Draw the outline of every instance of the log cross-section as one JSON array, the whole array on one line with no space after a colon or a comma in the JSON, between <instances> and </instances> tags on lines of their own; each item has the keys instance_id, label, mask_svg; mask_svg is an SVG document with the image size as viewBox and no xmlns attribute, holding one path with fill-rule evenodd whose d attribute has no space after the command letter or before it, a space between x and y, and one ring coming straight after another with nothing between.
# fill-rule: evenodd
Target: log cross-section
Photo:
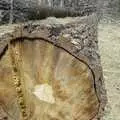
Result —
<instances>
[{"instance_id":1,"label":"log cross-section","mask_svg":"<svg viewBox=\"0 0 120 120\"><path fill-rule=\"evenodd\" d=\"M95 120L101 117L102 111L105 101L101 96L105 95L104 90L104 86L100 83L102 83L102 71L98 55L97 38L95 20L93 22L93 16L95 19L95 15L90 15L92 16L80 18L78 17L74 18L68 18L60 19L52 18L31 24L15 25L8 27L0 28L3 33L0 37L0 90L0 109L1 111L0 116L2 120L5 116L6 117L11 120L13 119L44 120ZM16 81L13 80L12 73L14 64L17 64L15 71L16 73L16 78L19 78L19 80L21 91L19 95L15 90L16 86ZM21 104L18 104L21 98L24 102L25 109L21 109ZM12 65L11 56L16 59ZM17 59L16 50L19 56L19 59ZM8 33L5 29L9 29Z\"/></svg>"}]
</instances>

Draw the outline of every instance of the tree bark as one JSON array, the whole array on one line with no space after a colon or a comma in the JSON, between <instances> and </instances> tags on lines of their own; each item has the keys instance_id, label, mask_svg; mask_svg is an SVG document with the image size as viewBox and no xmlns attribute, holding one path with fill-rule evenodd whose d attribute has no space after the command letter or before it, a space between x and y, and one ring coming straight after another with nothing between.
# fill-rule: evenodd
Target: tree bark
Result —
<instances>
[{"instance_id":1,"label":"tree bark","mask_svg":"<svg viewBox=\"0 0 120 120\"><path fill-rule=\"evenodd\" d=\"M9 23L12 24L13 22L13 18L14 20L13 16L14 12L13 14L13 1L15 0L10 0L10 16Z\"/></svg>"}]
</instances>

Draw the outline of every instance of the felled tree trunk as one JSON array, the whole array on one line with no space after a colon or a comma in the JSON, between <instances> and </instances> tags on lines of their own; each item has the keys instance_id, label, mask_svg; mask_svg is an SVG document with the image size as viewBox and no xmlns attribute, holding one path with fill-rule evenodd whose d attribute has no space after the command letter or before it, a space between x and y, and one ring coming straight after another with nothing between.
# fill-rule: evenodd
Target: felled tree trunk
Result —
<instances>
[{"instance_id":1,"label":"felled tree trunk","mask_svg":"<svg viewBox=\"0 0 120 120\"><path fill-rule=\"evenodd\" d=\"M52 16L59 17L74 16L82 16L89 15L96 12L97 8L97 1L95 0L39 0L41 1L35 0L13 0L15 1L7 0L1 0L0 3L0 14L1 12L0 19L0 24L8 23L11 18L12 22L12 23L23 22L30 20L34 20L39 19L37 20L48 18L46 17Z\"/></svg>"},{"instance_id":2,"label":"felled tree trunk","mask_svg":"<svg viewBox=\"0 0 120 120\"><path fill-rule=\"evenodd\" d=\"M50 18L32 23L28 23L21 25L1 26L0 29L1 32L0 37L0 111L0 119L7 118L10 120L15 119L19 120L23 119L32 120L96 120L101 118L102 112L104 108L105 102L105 97L104 86L102 76L102 70L100 62L100 58L98 50L97 31L97 19L95 14L85 17L71 17L62 19Z\"/></svg>"}]
</instances>

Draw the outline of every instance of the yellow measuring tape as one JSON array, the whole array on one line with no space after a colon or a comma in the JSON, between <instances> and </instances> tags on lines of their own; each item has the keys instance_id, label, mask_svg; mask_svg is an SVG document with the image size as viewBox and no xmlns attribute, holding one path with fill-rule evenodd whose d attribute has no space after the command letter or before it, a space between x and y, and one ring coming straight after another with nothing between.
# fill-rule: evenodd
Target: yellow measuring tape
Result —
<instances>
[{"instance_id":1,"label":"yellow measuring tape","mask_svg":"<svg viewBox=\"0 0 120 120\"><path fill-rule=\"evenodd\" d=\"M25 101L24 96L22 85L21 80L21 72L19 68L21 64L20 63L22 62L21 55L21 51L20 53L21 47L21 41L18 41L18 43L16 45L9 43L9 45L8 49L10 49L10 53L12 68L12 76L14 81L14 85L16 89L17 96L17 100L20 108L22 119L23 120L28 120L28 116L27 114Z\"/></svg>"}]
</instances>

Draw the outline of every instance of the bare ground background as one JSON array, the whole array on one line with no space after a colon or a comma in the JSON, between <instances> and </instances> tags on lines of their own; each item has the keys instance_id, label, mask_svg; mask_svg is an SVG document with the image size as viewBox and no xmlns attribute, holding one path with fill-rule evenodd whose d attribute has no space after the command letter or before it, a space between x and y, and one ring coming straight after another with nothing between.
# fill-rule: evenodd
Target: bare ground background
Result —
<instances>
[{"instance_id":1,"label":"bare ground background","mask_svg":"<svg viewBox=\"0 0 120 120\"><path fill-rule=\"evenodd\" d=\"M104 75L105 85L107 92L108 102L106 106L104 116L102 119L103 120L120 120L120 21L119 17L118 19L116 18L115 20L111 18L108 19L104 18L99 25L98 34L99 43L99 47L101 55L101 62L103 67L103 71Z\"/></svg>"}]
</instances>

